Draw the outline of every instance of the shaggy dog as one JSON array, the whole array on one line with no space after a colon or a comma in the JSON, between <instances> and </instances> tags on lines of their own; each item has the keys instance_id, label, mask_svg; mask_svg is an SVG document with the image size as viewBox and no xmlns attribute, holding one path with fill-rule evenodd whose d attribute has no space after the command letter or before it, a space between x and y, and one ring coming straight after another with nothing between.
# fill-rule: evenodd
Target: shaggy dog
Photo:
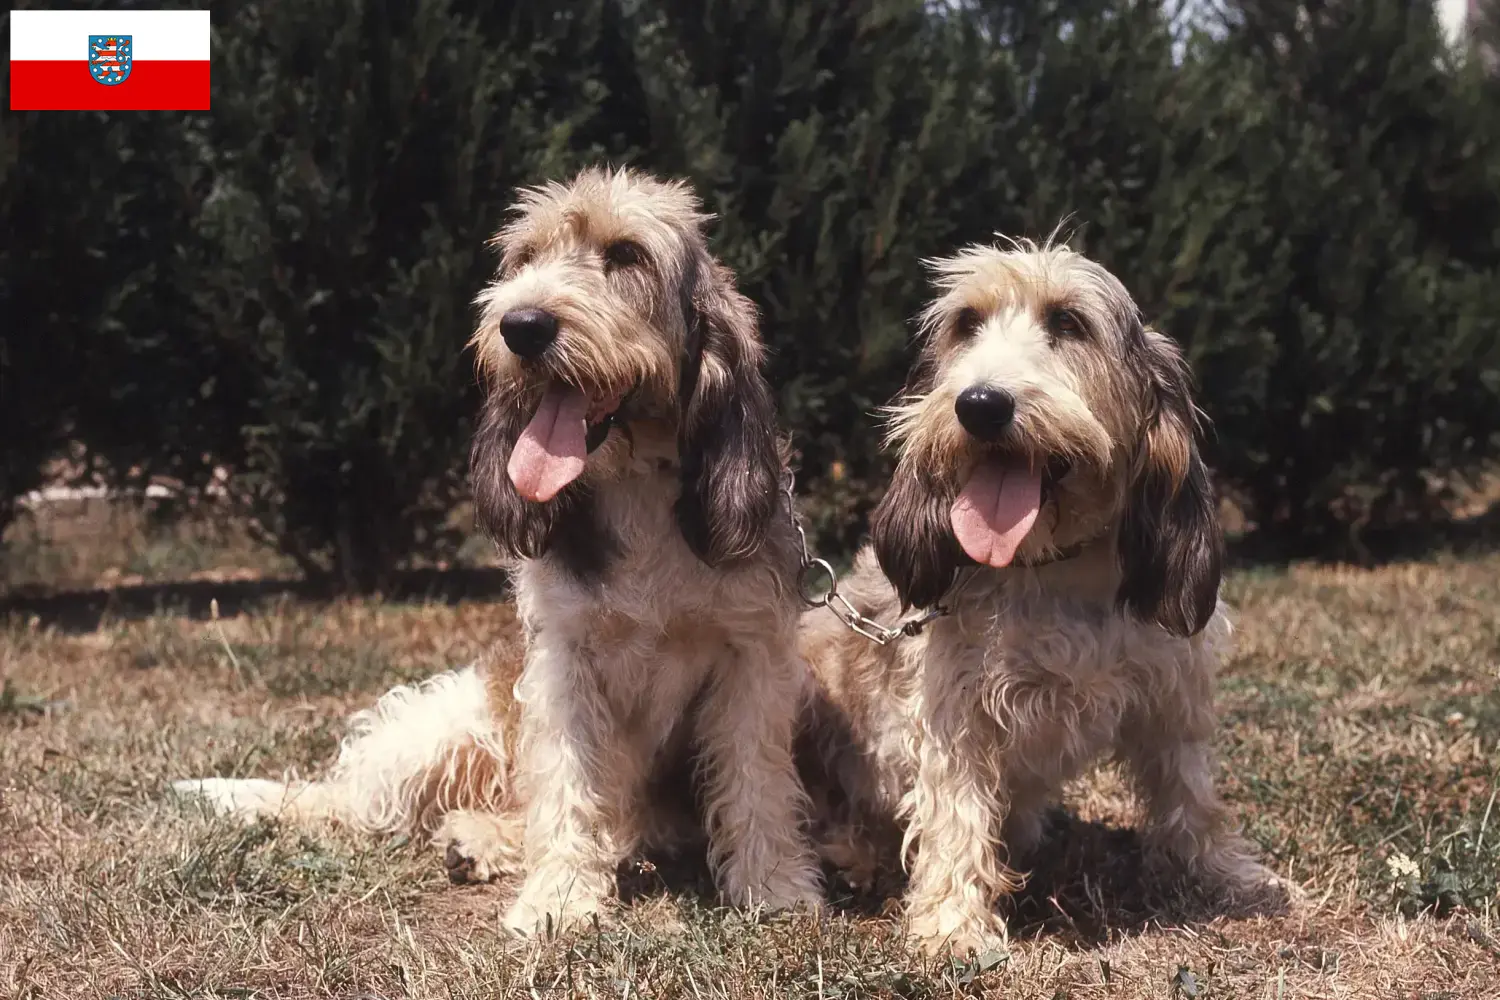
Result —
<instances>
[{"instance_id":1,"label":"shaggy dog","mask_svg":"<svg viewBox=\"0 0 1500 1000\"><path fill-rule=\"evenodd\" d=\"M495 238L503 253L498 278L477 298L483 312L473 342L488 394L470 456L478 519L512 564L525 658L502 655L388 694L356 717L332 773L320 782L199 781L178 783L231 811L334 818L369 831L436 834L455 881L521 871L525 878L504 922L518 932L572 925L598 911L615 890L617 865L637 849L673 846L685 826L653 784L695 762L702 808L710 865L732 904L819 905L818 865L800 827L808 804L791 755L796 713L807 692L807 668L797 653L796 535L780 494L786 468L753 307L705 245L700 205L686 187L633 173L588 170L567 185L551 184L522 194L518 217Z\"/></svg>"},{"instance_id":2,"label":"shaggy dog","mask_svg":"<svg viewBox=\"0 0 1500 1000\"><path fill-rule=\"evenodd\" d=\"M1111 752L1127 767L1148 807L1148 844L1231 890L1248 890L1270 878L1230 829L1212 780L1212 676L1232 630L1219 602L1221 539L1210 481L1196 445L1189 370L1174 343L1144 325L1130 295L1106 269L1067 249L1026 243L1007 249L975 247L934 263L938 295L923 315L924 342L903 397L890 411L889 440L900 449L892 484L872 518L871 541L840 590L858 613L889 624L909 608L940 608L920 633L873 643L825 612L807 612L801 644L821 688L803 730L815 764L807 779L815 795L842 804L842 819L821 817L830 830L824 853L837 864L850 864L863 832L899 821L901 856L910 857L909 930L927 946L984 949L1005 939L994 904L1021 884L1008 862L1038 844L1044 807L1097 757Z\"/></svg>"}]
</instances>

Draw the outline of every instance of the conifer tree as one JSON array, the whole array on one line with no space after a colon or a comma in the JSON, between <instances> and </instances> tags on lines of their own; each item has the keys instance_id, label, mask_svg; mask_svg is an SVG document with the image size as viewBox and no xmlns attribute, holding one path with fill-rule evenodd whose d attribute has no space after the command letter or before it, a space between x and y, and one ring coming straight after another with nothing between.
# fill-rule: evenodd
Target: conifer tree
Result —
<instances>
[{"instance_id":1,"label":"conifer tree","mask_svg":"<svg viewBox=\"0 0 1500 1000\"><path fill-rule=\"evenodd\" d=\"M580 1L544 10L531 4L424 0L401 2L310 0L292 5L244 3L226 16L215 60L217 92L208 159L216 184L202 215L202 231L212 253L202 275L204 332L226 371L240 373L250 386L231 425L242 428L243 476L268 533L309 573L328 574L348 590L378 589L412 552L442 555L441 523L464 480L468 419L477 405L471 358L463 349L475 319L471 301L495 265L484 244L501 222L517 183L558 175L629 140L600 110L629 98L597 81L604 4Z\"/></svg>"},{"instance_id":2,"label":"conifer tree","mask_svg":"<svg viewBox=\"0 0 1500 1000\"><path fill-rule=\"evenodd\" d=\"M1254 175L1256 158L1278 164L1250 186L1266 213L1260 235L1240 229L1239 254L1263 264L1266 281L1245 298L1224 337L1262 336L1271 346L1258 389L1234 411L1220 414L1221 454L1229 476L1247 485L1263 524L1294 552L1339 546L1349 530L1391 528L1412 515L1432 515L1444 491L1431 489L1492 450L1500 419L1496 251L1500 206L1493 183L1496 135L1484 128L1472 94L1446 65L1431 5L1410 0L1358 0L1322 5L1307 14L1292 0L1247 0L1233 8L1218 65L1225 74L1246 74L1265 127L1230 160L1233 169Z\"/></svg>"}]
</instances>

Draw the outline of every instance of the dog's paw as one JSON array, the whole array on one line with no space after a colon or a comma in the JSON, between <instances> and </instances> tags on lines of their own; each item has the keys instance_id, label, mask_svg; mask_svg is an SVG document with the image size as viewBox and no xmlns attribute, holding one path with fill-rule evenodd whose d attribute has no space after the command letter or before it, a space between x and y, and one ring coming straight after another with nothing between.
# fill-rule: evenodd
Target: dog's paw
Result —
<instances>
[{"instance_id":1,"label":"dog's paw","mask_svg":"<svg viewBox=\"0 0 1500 1000\"><path fill-rule=\"evenodd\" d=\"M1198 856L1185 859L1186 871L1233 913L1277 913L1286 911L1305 896L1300 887L1278 875L1259 861L1247 843L1234 839L1219 844ZM1165 871L1171 866L1183 864L1168 856L1148 856L1148 867Z\"/></svg>"},{"instance_id":2,"label":"dog's paw","mask_svg":"<svg viewBox=\"0 0 1500 1000\"><path fill-rule=\"evenodd\" d=\"M753 881L729 876L723 896L731 906L776 912L800 909L810 913L820 912L825 902L819 869L814 866L810 855L779 867L770 877Z\"/></svg>"},{"instance_id":3,"label":"dog's paw","mask_svg":"<svg viewBox=\"0 0 1500 1000\"><path fill-rule=\"evenodd\" d=\"M603 892L589 889L575 882L571 883L533 877L528 879L514 903L508 908L502 920L503 927L515 934L524 937L539 937L562 934L583 928L608 909L609 899Z\"/></svg>"},{"instance_id":4,"label":"dog's paw","mask_svg":"<svg viewBox=\"0 0 1500 1000\"><path fill-rule=\"evenodd\" d=\"M514 824L508 823L501 817L492 814L464 811L456 811L446 815L434 840L445 845L444 864L450 881L456 884L472 884L489 882L520 866L519 830L510 829Z\"/></svg>"},{"instance_id":5,"label":"dog's paw","mask_svg":"<svg viewBox=\"0 0 1500 1000\"><path fill-rule=\"evenodd\" d=\"M996 914L951 903L944 903L930 907L918 907L908 911L908 934L923 952L932 956L950 954L956 957L981 956L994 953L1009 954L1008 937L1004 923Z\"/></svg>"},{"instance_id":6,"label":"dog's paw","mask_svg":"<svg viewBox=\"0 0 1500 1000\"><path fill-rule=\"evenodd\" d=\"M820 913L826 905L820 877L814 868L799 873L799 877L772 881L766 888L765 894L754 901L773 911L785 911L798 910L811 914Z\"/></svg>"},{"instance_id":7,"label":"dog's paw","mask_svg":"<svg viewBox=\"0 0 1500 1000\"><path fill-rule=\"evenodd\" d=\"M459 884L476 884L494 881L500 873L491 867L486 860L467 852L459 842L450 841L445 848L444 863L450 883Z\"/></svg>"},{"instance_id":8,"label":"dog's paw","mask_svg":"<svg viewBox=\"0 0 1500 1000\"><path fill-rule=\"evenodd\" d=\"M810 846L795 838L782 842L770 842L755 849L741 842L719 873L721 894L727 903L735 907L776 912L798 909L816 913L825 905L821 869Z\"/></svg>"},{"instance_id":9,"label":"dog's paw","mask_svg":"<svg viewBox=\"0 0 1500 1000\"><path fill-rule=\"evenodd\" d=\"M1247 854L1237 852L1227 858L1221 860L1212 868L1212 882L1218 890L1234 901L1257 909L1277 911L1292 907L1306 897L1300 886L1283 878Z\"/></svg>"},{"instance_id":10,"label":"dog's paw","mask_svg":"<svg viewBox=\"0 0 1500 1000\"><path fill-rule=\"evenodd\" d=\"M813 887L788 885L782 886L773 885L759 891L750 891L741 898L728 900L731 905L747 909L757 909L774 913L796 911L814 914L822 912L826 905L822 890Z\"/></svg>"}]
</instances>

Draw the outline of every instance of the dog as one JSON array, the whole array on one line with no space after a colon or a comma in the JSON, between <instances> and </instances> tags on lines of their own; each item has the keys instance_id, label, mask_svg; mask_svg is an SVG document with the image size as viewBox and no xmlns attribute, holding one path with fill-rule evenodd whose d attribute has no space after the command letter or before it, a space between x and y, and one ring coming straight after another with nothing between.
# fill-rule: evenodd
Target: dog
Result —
<instances>
[{"instance_id":1,"label":"dog","mask_svg":"<svg viewBox=\"0 0 1500 1000\"><path fill-rule=\"evenodd\" d=\"M179 783L230 811L338 819L363 830L425 834L446 845L445 862L455 882L525 873L503 923L521 934L572 927L601 911L614 895L618 865L635 850L673 849L703 830L716 882L731 904L818 908L822 875L804 828L808 802L791 754L797 715L811 680L796 648L798 547L791 513L781 502L788 453L765 376L756 310L704 242L706 215L688 186L627 170L587 169L568 184L551 183L522 192L517 215L494 238L502 257L497 277L476 299L481 315L472 342L486 395L471 451L472 486L479 523L511 565L525 651L496 650L475 665L389 692L353 720L336 765L323 781L297 784L214 780ZM702 812L685 820L669 776L691 773Z\"/></svg>"},{"instance_id":2,"label":"dog","mask_svg":"<svg viewBox=\"0 0 1500 1000\"><path fill-rule=\"evenodd\" d=\"M1212 779L1213 673L1232 636L1228 611L1218 600L1223 545L1211 483L1196 441L1200 420L1185 359L1173 341L1147 326L1123 284L1102 266L1061 245L1020 242L972 247L932 262L937 295L921 315L920 352L901 397L886 412L889 444L899 452L891 484L872 516L870 538L839 590L861 615L890 624L912 609L936 609L922 631L877 645L825 612L806 611L802 644L818 688L800 738L811 748L806 780L822 814L821 852L845 867L893 842L911 873L905 903L910 934L930 949L978 950L1004 946L1006 931L995 904L1022 884L1012 864L1040 842L1044 808L1093 760L1112 751L1131 773L1148 808L1147 846L1236 893L1256 889L1272 878L1230 826Z\"/></svg>"}]
</instances>

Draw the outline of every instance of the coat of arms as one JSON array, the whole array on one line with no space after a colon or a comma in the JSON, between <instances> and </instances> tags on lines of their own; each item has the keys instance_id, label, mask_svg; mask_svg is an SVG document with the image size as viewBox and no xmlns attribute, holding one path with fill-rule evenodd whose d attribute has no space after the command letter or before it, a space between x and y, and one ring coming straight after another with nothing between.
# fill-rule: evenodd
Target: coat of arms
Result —
<instances>
[{"instance_id":1,"label":"coat of arms","mask_svg":"<svg viewBox=\"0 0 1500 1000\"><path fill-rule=\"evenodd\" d=\"M94 81L110 86L121 84L130 76L133 60L132 35L89 35L89 68Z\"/></svg>"}]
</instances>

